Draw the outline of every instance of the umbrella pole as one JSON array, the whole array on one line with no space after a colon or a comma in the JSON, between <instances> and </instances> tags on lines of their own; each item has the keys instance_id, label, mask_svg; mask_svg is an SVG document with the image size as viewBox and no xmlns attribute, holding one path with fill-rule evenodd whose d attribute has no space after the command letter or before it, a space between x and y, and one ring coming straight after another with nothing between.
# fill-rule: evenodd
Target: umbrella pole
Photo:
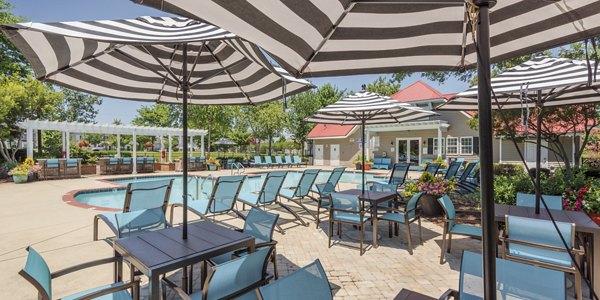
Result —
<instances>
[{"instance_id":1,"label":"umbrella pole","mask_svg":"<svg viewBox=\"0 0 600 300\"><path fill-rule=\"evenodd\" d=\"M187 45L185 42L183 45L183 57L182 72L183 76L182 81L182 86L183 100L182 111L183 141L183 159L182 157L183 171L183 228L182 232L184 240L187 239L188 233L188 223L187 219L188 203L188 138L188 130L187 101L189 86L189 79L187 71Z\"/></svg>"},{"instance_id":2,"label":"umbrella pole","mask_svg":"<svg viewBox=\"0 0 600 300\"><path fill-rule=\"evenodd\" d=\"M542 110L543 108L541 99L542 95L541 90L537 90L537 100L538 110L536 128L536 161L535 184L535 191L536 195L535 208L535 213L538 214L540 213L541 187L541 174L540 170L541 166L541 137L542 115ZM527 130L527 128L524 129Z\"/></svg>"},{"instance_id":3,"label":"umbrella pole","mask_svg":"<svg viewBox=\"0 0 600 300\"><path fill-rule=\"evenodd\" d=\"M361 140L362 144L362 187L361 185L362 194L364 194L365 190L365 126L366 122L364 118L364 112L363 115L362 124L361 126L362 136Z\"/></svg>"},{"instance_id":4,"label":"umbrella pole","mask_svg":"<svg viewBox=\"0 0 600 300\"><path fill-rule=\"evenodd\" d=\"M482 215L482 224L483 264L484 286L484 299L492 300L496 300L496 267L495 263L496 251L496 234L493 189L492 114L491 115L490 64L489 9L496 2L492 0L481 0L479 1L474 1L479 7L479 18L477 27L478 75L478 99L479 121L479 136L480 149L487 149L480 152L480 180Z\"/></svg>"}]
</instances>

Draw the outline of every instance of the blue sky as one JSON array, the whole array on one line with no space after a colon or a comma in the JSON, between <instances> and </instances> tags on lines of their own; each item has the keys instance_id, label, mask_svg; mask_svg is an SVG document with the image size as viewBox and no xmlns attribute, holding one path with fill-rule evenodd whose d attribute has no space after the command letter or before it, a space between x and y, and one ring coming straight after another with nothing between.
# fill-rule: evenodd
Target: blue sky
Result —
<instances>
[{"instance_id":1,"label":"blue sky","mask_svg":"<svg viewBox=\"0 0 600 300\"><path fill-rule=\"evenodd\" d=\"M160 11L135 4L129 0L8 0L14 5L13 13L35 22L43 22L111 19L132 18L147 15L162 16L166 14ZM104 97L104 103L100 106L97 118L98 123L109 123L116 119L120 119L128 124L136 115L136 110L147 103L109 98ZM318 86L330 83L340 88L355 91L360 90L361 85L374 81L377 77L385 74L378 75L363 75L317 78L310 80ZM467 88L468 84L452 79L442 85L425 80L418 75L414 75L402 82L402 88L420 79L425 81L443 93L459 92Z\"/></svg>"}]
</instances>

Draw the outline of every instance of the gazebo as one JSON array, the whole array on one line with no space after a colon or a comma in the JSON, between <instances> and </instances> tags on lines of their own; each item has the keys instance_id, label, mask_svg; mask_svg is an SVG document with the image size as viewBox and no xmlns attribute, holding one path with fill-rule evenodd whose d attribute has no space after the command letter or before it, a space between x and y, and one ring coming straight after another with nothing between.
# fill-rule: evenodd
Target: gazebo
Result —
<instances>
[{"instance_id":1,"label":"gazebo","mask_svg":"<svg viewBox=\"0 0 600 300\"><path fill-rule=\"evenodd\" d=\"M117 156L120 157L120 135L131 135L133 139L133 149L132 157L134 174L136 169L136 156L137 146L136 139L137 135L160 136L162 146L164 136L168 136L168 158L171 162L172 154L171 140L173 136L182 136L183 132L183 128L142 126L126 125L102 124L71 122L64 122L41 120L26 120L18 124L20 128L26 130L26 148L28 157L33 157L33 136L35 130L51 130L63 132L63 148L66 152L66 158L70 158L69 142L69 138L72 133L83 133L112 134L117 136ZM193 144L193 139L196 135L201 137L201 153L204 153L204 136L208 134L206 130L193 129L189 129L188 133L190 140L190 144Z\"/></svg>"}]
</instances>

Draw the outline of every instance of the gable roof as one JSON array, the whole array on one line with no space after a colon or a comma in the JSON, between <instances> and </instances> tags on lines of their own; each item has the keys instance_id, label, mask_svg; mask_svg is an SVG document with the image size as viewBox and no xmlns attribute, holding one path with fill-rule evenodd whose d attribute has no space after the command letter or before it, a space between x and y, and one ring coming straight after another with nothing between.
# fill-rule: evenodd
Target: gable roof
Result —
<instances>
[{"instance_id":1,"label":"gable roof","mask_svg":"<svg viewBox=\"0 0 600 300\"><path fill-rule=\"evenodd\" d=\"M317 124L309 133L307 136L307 139L317 139L340 138L344 138L349 136L354 130L356 126L352 125L325 124Z\"/></svg>"},{"instance_id":2,"label":"gable roof","mask_svg":"<svg viewBox=\"0 0 600 300\"><path fill-rule=\"evenodd\" d=\"M452 94L443 94L421 80L419 80L405 88L400 90L392 95L390 97L401 102L409 102L429 100L442 99L449 99L448 95L454 95Z\"/></svg>"}]
</instances>

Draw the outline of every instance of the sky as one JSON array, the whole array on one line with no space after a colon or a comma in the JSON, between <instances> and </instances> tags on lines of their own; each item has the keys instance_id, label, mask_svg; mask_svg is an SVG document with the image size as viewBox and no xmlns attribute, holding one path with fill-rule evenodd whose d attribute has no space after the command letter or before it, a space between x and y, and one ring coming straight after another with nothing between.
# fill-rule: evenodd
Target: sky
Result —
<instances>
[{"instance_id":1,"label":"sky","mask_svg":"<svg viewBox=\"0 0 600 300\"><path fill-rule=\"evenodd\" d=\"M15 15L23 17L30 21L35 22L76 21L83 20L98 20L132 18L142 16L167 16L168 14L154 9L135 4L129 0L9 0L14 7L12 11ZM129 123L137 114L137 109L149 103L104 97L103 103L99 108L99 112L96 118L97 123L112 123L114 119L119 119L125 123ZM359 91L362 85L372 82L380 76L389 76L385 74L371 74L369 75L360 75L336 77L309 78L315 85L319 86L329 83L341 89L345 89L349 91ZM442 85L423 79L419 74L415 74L401 82L401 89L421 79L443 93L452 93L459 92L468 88L468 84L452 78Z\"/></svg>"}]
</instances>

